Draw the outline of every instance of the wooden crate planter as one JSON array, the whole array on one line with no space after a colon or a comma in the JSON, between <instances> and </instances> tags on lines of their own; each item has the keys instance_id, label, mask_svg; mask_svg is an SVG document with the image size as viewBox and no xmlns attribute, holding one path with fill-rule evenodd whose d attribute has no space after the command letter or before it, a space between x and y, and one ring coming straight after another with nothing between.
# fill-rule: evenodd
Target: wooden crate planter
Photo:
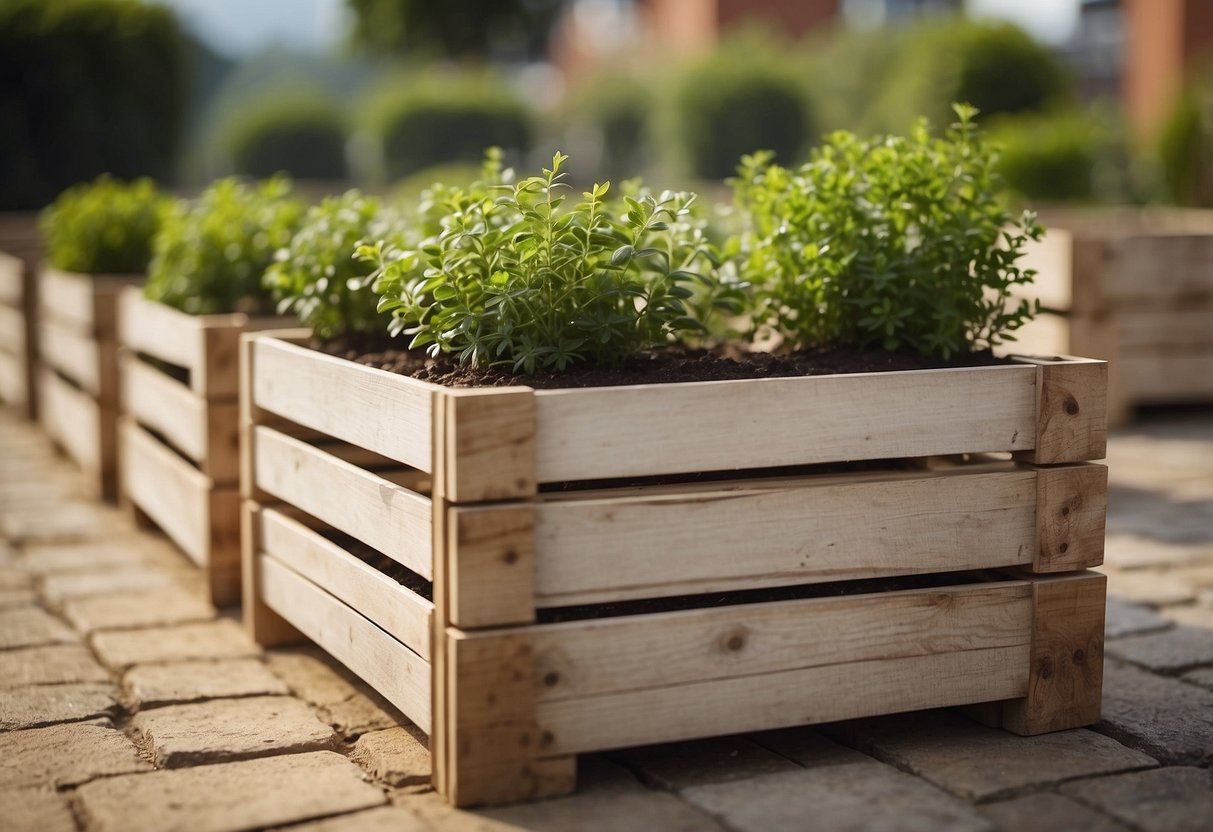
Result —
<instances>
[{"instance_id":1,"label":"wooden crate planter","mask_svg":"<svg viewBox=\"0 0 1213 832\"><path fill-rule=\"evenodd\" d=\"M1108 413L1111 424L1124 423L1136 405L1213 401L1213 211L1154 210L1142 212L1066 212L1044 216L1050 227L1047 238L1030 252L1027 264L1040 272L1033 294L1057 314L1042 316L1030 325L1015 348L1087 355L1109 360Z\"/></svg>"},{"instance_id":2,"label":"wooden crate planter","mask_svg":"<svg viewBox=\"0 0 1213 832\"><path fill-rule=\"evenodd\" d=\"M26 313L25 308L24 265L19 258L0 252L0 401L23 410L29 410L31 384L27 376L28 358Z\"/></svg>"},{"instance_id":3,"label":"wooden crate planter","mask_svg":"<svg viewBox=\"0 0 1213 832\"><path fill-rule=\"evenodd\" d=\"M1105 579L1085 569L1102 562L1106 483L1104 427L1105 364L1077 359L951 370L574 390L447 389L324 355L267 332L244 339L245 616L263 645L309 637L369 682L431 736L437 789L456 805L517 800L571 790L577 753L934 707L1000 702L987 710L1010 730L1029 734L1089 724L1099 719ZM880 459L864 470L824 473L815 467L747 480L748 471ZM412 581L398 582L358 555L367 547L412 571ZM627 614L630 602L693 595L691 607ZM603 617L552 622L553 610L608 603ZM635 486L634 479L723 471L704 481ZM857 581L929 575L918 588ZM1010 451L1009 459L923 458ZM705 604L707 597L755 590L723 606ZM596 480L588 491L552 485ZM307 436L289 436L283 420Z\"/></svg>"},{"instance_id":4,"label":"wooden crate planter","mask_svg":"<svg viewBox=\"0 0 1213 832\"><path fill-rule=\"evenodd\" d=\"M133 507L138 517L159 527L194 561L207 571L212 601L218 605L237 603L240 597L238 387L238 351L240 334L248 330L282 325L282 319L253 319L243 314L194 316L144 298L138 289L123 290L119 303L119 367L121 410L119 429L119 486L123 502Z\"/></svg>"},{"instance_id":5,"label":"wooden crate planter","mask_svg":"<svg viewBox=\"0 0 1213 832\"><path fill-rule=\"evenodd\" d=\"M93 275L69 273L45 267L38 277L40 365L39 376L40 418L52 440L91 476L98 494L110 499L116 495L116 446L118 403L117 354L117 299L121 289L140 283L143 276Z\"/></svg>"}]
</instances>

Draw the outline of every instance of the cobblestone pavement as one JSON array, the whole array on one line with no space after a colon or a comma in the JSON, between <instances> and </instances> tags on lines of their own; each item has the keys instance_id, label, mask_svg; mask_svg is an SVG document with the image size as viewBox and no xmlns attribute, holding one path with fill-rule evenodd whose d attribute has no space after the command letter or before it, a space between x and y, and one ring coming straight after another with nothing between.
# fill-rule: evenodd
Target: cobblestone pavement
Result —
<instances>
[{"instance_id":1,"label":"cobblestone pavement","mask_svg":"<svg viewBox=\"0 0 1213 832\"><path fill-rule=\"evenodd\" d=\"M313 832L351 830L734 830L741 832L792 830L1208 830L1213 824L1213 412L1158 417L1113 438L1107 560L1110 588L1104 721L1093 728L1026 739L1004 734L947 711L646 748L580 759L580 790L570 797L473 813L448 810L428 788L430 759L422 737L383 701L312 648L260 652L232 618L203 602L200 578L164 540L135 531L117 511L83 498L82 481L33 428L0 411L0 830L233 830L286 827Z\"/></svg>"}]
</instances>

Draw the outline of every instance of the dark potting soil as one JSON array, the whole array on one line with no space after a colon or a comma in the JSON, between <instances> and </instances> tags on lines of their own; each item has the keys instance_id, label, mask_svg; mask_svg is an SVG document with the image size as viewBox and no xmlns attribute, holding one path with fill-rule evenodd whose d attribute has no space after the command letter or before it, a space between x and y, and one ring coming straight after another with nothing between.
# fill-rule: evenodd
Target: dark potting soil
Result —
<instances>
[{"instance_id":1,"label":"dark potting soil","mask_svg":"<svg viewBox=\"0 0 1213 832\"><path fill-rule=\"evenodd\" d=\"M462 388L522 385L540 389L579 388L841 374L983 366L1011 363L986 351L956 356L949 360L930 359L913 353L849 347L818 347L789 354L749 353L673 348L657 350L633 358L615 368L580 364L561 372L542 372L532 375L516 374L507 367L475 368L461 365L451 356L443 355L433 358L420 351L410 351L395 343L343 339L313 344L315 348L358 363L445 386Z\"/></svg>"}]
</instances>

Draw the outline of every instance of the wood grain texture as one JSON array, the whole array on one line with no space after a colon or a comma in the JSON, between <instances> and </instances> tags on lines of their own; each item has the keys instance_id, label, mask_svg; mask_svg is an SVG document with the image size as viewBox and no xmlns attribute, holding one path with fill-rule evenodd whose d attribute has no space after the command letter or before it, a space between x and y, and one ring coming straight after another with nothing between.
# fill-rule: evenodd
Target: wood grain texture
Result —
<instances>
[{"instance_id":1,"label":"wood grain texture","mask_svg":"<svg viewBox=\"0 0 1213 832\"><path fill-rule=\"evenodd\" d=\"M340 359L265 335L254 339L254 359L253 404L296 423L359 446L418 469L432 471L432 415L435 386ZM325 406L316 406L322 397Z\"/></svg>"},{"instance_id":2,"label":"wood grain texture","mask_svg":"<svg viewBox=\"0 0 1213 832\"><path fill-rule=\"evenodd\" d=\"M538 491L535 469L536 426L535 395L530 388L506 388L451 390L442 394L446 399L445 452L446 456L444 497L455 504L530 497Z\"/></svg>"},{"instance_id":3,"label":"wood grain texture","mask_svg":"<svg viewBox=\"0 0 1213 832\"><path fill-rule=\"evenodd\" d=\"M535 619L535 600L534 515L530 505L448 508L450 623L463 629L469 629L530 623Z\"/></svg>"},{"instance_id":4,"label":"wood grain texture","mask_svg":"<svg viewBox=\"0 0 1213 832\"><path fill-rule=\"evenodd\" d=\"M537 478L541 482L670 474L704 470L706 449L710 449L712 468L721 470L958 453L1027 450L1035 439L1036 370L1024 365L957 369L568 390L537 390Z\"/></svg>"},{"instance_id":5,"label":"wood grain texture","mask_svg":"<svg viewBox=\"0 0 1213 832\"><path fill-rule=\"evenodd\" d=\"M49 319L73 329L96 340L117 340L117 298L124 287L140 285L145 279L143 275L85 274L62 271L45 265L38 275L38 297L41 319Z\"/></svg>"},{"instance_id":6,"label":"wood grain texture","mask_svg":"<svg viewBox=\"0 0 1213 832\"><path fill-rule=\"evenodd\" d=\"M1022 359L1035 365L1039 374L1037 383L1035 441L1032 450L1018 454L1021 459L1037 464L1057 464L1103 459L1106 455L1107 422L1106 418L1108 366L1103 360L1068 359L1059 361Z\"/></svg>"},{"instance_id":7,"label":"wood grain texture","mask_svg":"<svg viewBox=\"0 0 1213 832\"><path fill-rule=\"evenodd\" d=\"M1030 676L1025 697L1008 703L1003 712L1003 727L1017 734L1031 735L1086 726L1099 722L1102 689L1104 632L1106 597L1106 577L1096 571L1033 578L1033 614Z\"/></svg>"},{"instance_id":8,"label":"wood grain texture","mask_svg":"<svg viewBox=\"0 0 1213 832\"><path fill-rule=\"evenodd\" d=\"M122 410L142 424L165 436L177 450L196 463L204 459L207 451L207 403L187 386L140 358L126 348L119 357Z\"/></svg>"},{"instance_id":9,"label":"wood grain texture","mask_svg":"<svg viewBox=\"0 0 1213 832\"><path fill-rule=\"evenodd\" d=\"M254 456L255 486L391 557L427 579L433 578L432 545L432 507L430 499L379 476L363 470L296 439L264 426L253 428L252 452Z\"/></svg>"},{"instance_id":10,"label":"wood grain texture","mask_svg":"<svg viewBox=\"0 0 1213 832\"><path fill-rule=\"evenodd\" d=\"M272 556L364 616L426 660L430 660L433 604L385 575L301 523L269 506L259 511L260 527L257 534L261 551Z\"/></svg>"},{"instance_id":11,"label":"wood grain texture","mask_svg":"<svg viewBox=\"0 0 1213 832\"><path fill-rule=\"evenodd\" d=\"M353 610L273 557L262 554L260 558L262 597L269 607L374 688L427 734L431 729L430 696L430 664Z\"/></svg>"},{"instance_id":12,"label":"wood grain texture","mask_svg":"<svg viewBox=\"0 0 1213 832\"><path fill-rule=\"evenodd\" d=\"M204 363L204 345L200 329L210 316L192 316L164 304L146 299L138 288L130 287L122 291L119 301L119 340L122 346L185 369L194 376ZM223 316L232 325L238 325L245 316Z\"/></svg>"},{"instance_id":13,"label":"wood grain texture","mask_svg":"<svg viewBox=\"0 0 1213 832\"><path fill-rule=\"evenodd\" d=\"M1043 468L1037 470L1037 525L1032 570L1037 573L1076 571L1097 566L1103 563L1106 519L1108 474L1106 466L1094 464Z\"/></svg>"},{"instance_id":14,"label":"wood grain texture","mask_svg":"<svg viewBox=\"0 0 1213 832\"><path fill-rule=\"evenodd\" d=\"M241 545L242 589L241 617L247 632L254 642L266 649L306 641L307 637L265 603L262 588L263 580L259 555L263 548L261 542L261 505L251 500L242 500L241 513Z\"/></svg>"},{"instance_id":15,"label":"wood grain texture","mask_svg":"<svg viewBox=\"0 0 1213 832\"><path fill-rule=\"evenodd\" d=\"M1035 473L1006 463L972 469L961 466L936 472L892 471L807 477L776 481L750 480L710 487L673 486L638 490L627 496L547 500L535 504L535 595L538 606L555 606L826 581L987 568L1031 563L1035 546L1037 489Z\"/></svg>"}]
</instances>

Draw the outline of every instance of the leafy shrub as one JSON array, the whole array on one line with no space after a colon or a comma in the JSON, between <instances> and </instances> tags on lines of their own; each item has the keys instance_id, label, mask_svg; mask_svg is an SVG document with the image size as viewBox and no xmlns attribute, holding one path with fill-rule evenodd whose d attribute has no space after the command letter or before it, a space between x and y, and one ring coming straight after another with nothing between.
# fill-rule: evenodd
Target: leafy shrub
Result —
<instances>
[{"instance_id":1,"label":"leafy shrub","mask_svg":"<svg viewBox=\"0 0 1213 832\"><path fill-rule=\"evenodd\" d=\"M45 206L66 187L106 172L124 180L146 175L162 179L171 173L183 125L185 98L184 37L172 13L164 6L129 0L5 0L0 3L0 132L0 209L22 209Z\"/></svg>"},{"instance_id":2,"label":"leafy shrub","mask_svg":"<svg viewBox=\"0 0 1213 832\"><path fill-rule=\"evenodd\" d=\"M1159 155L1168 195L1173 202L1180 205L1213 207L1213 74L1207 90L1196 85L1190 86L1180 98L1164 126L1159 142Z\"/></svg>"},{"instance_id":3,"label":"leafy shrub","mask_svg":"<svg viewBox=\"0 0 1213 832\"><path fill-rule=\"evenodd\" d=\"M231 118L221 140L235 172L242 175L263 178L283 171L296 179L341 180L348 176L345 153L346 129L341 109L332 101L310 94L288 94L274 93L262 99L253 99Z\"/></svg>"},{"instance_id":4,"label":"leafy shrub","mask_svg":"<svg viewBox=\"0 0 1213 832\"><path fill-rule=\"evenodd\" d=\"M429 167L452 162L478 162L487 146L498 146L514 153L524 152L531 145L532 115L525 105L508 89L485 78L444 79L423 77L397 83L372 98L370 121L382 144L384 175L392 181Z\"/></svg>"},{"instance_id":5,"label":"leafy shrub","mask_svg":"<svg viewBox=\"0 0 1213 832\"><path fill-rule=\"evenodd\" d=\"M772 151L775 158L788 163L796 161L807 146L814 131L806 94L795 74L751 50L734 45L722 49L689 68L679 83L674 109L678 145L692 174L701 178L722 179L732 174L740 155L764 149Z\"/></svg>"},{"instance_id":6,"label":"leafy shrub","mask_svg":"<svg viewBox=\"0 0 1213 832\"><path fill-rule=\"evenodd\" d=\"M146 272L151 258L151 242L159 227L169 203L150 179L141 179L131 183L122 183L104 174L92 183L78 185L67 190L41 214L40 223L49 261L54 267L68 271L95 274L133 274Z\"/></svg>"},{"instance_id":7,"label":"leafy shrub","mask_svg":"<svg viewBox=\"0 0 1213 832\"><path fill-rule=\"evenodd\" d=\"M1027 239L1039 239L1043 232L1030 213L1014 219L1004 204L994 155L985 146L970 107L956 106L959 121L941 138L932 138L923 120L908 137L879 137L865 141L849 133L834 133L803 167L791 170L773 165L767 153L744 158L735 185L737 201L748 227L738 244L744 258L743 273L757 288L756 324L776 331L791 348L830 343L912 350L944 358L1014 339L1012 334L1033 312L1026 301L1010 306L1010 288L1030 282L1033 274L1016 265Z\"/></svg>"},{"instance_id":8,"label":"leafy shrub","mask_svg":"<svg viewBox=\"0 0 1213 832\"><path fill-rule=\"evenodd\" d=\"M411 334L411 347L425 347L431 354L452 353L462 362L476 366L507 364L517 371L558 370L580 361L614 365L636 353L667 342L677 333L698 330L701 323L689 316L685 302L695 294L687 284L698 278L690 269L711 262L713 255L706 241L683 226L695 196L686 193L640 194L620 202L607 200L609 184L597 184L566 208L562 188L564 155L558 153L543 174L509 185L510 174L500 170L499 157L492 157L486 182L441 195L439 233L406 250L384 242L361 247L358 254L376 266L382 309L393 312L392 334Z\"/></svg>"},{"instance_id":9,"label":"leafy shrub","mask_svg":"<svg viewBox=\"0 0 1213 832\"><path fill-rule=\"evenodd\" d=\"M287 246L302 214L302 206L290 197L290 180L278 177L250 186L232 177L215 182L194 202L178 201L168 213L153 243L153 256L144 295L192 314L226 313L235 311L262 312L267 308L267 298L261 284L263 273L271 264L278 249Z\"/></svg>"},{"instance_id":10,"label":"leafy shrub","mask_svg":"<svg viewBox=\"0 0 1213 832\"><path fill-rule=\"evenodd\" d=\"M1001 114L1042 111L1069 99L1072 83L1066 69L1049 49L1033 40L1027 33L1011 24L978 23L960 20L928 25L909 33L898 58L891 63L879 89L871 92L878 97L872 121L881 130L905 131L922 114L933 121L944 122L951 118L951 101L971 102L986 118Z\"/></svg>"},{"instance_id":11,"label":"leafy shrub","mask_svg":"<svg viewBox=\"0 0 1213 832\"><path fill-rule=\"evenodd\" d=\"M337 197L329 197L309 209L287 247L281 249L265 274L264 281L276 301L278 314L292 313L319 338L327 339L351 333L385 331L390 317L377 311L379 297L372 289L372 264L355 257L355 248L365 239L393 240L388 219L384 216L378 201L353 190Z\"/></svg>"}]
</instances>

